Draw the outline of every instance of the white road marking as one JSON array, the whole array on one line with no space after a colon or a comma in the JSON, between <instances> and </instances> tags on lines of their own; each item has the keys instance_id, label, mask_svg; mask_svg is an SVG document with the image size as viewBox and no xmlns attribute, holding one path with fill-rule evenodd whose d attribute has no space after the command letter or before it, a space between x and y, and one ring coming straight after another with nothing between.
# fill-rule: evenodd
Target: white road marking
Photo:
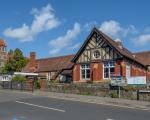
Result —
<instances>
[{"instance_id":1,"label":"white road marking","mask_svg":"<svg viewBox=\"0 0 150 120\"><path fill-rule=\"evenodd\" d=\"M39 107L40 108L52 110L62 112L67 112L65 110L53 108L51 107L42 106L38 105L25 102L18 101L14 101L17 103L24 104L30 106Z\"/></svg>"},{"instance_id":2,"label":"white road marking","mask_svg":"<svg viewBox=\"0 0 150 120\"><path fill-rule=\"evenodd\" d=\"M113 119L107 118L109 119L105 119L108 120L115 120Z\"/></svg>"}]
</instances>

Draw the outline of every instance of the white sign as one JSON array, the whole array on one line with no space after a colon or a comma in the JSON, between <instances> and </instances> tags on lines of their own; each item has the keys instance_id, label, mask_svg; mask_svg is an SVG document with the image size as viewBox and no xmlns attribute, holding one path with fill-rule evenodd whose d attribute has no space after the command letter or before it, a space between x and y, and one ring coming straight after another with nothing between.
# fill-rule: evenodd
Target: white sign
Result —
<instances>
[{"instance_id":1,"label":"white sign","mask_svg":"<svg viewBox=\"0 0 150 120\"><path fill-rule=\"evenodd\" d=\"M146 76L140 76L136 77L128 77L127 80L127 84L132 85L145 85L146 83Z\"/></svg>"},{"instance_id":2,"label":"white sign","mask_svg":"<svg viewBox=\"0 0 150 120\"><path fill-rule=\"evenodd\" d=\"M12 77L11 75L3 75L1 76L0 77L0 81L9 81L13 78Z\"/></svg>"}]
</instances>

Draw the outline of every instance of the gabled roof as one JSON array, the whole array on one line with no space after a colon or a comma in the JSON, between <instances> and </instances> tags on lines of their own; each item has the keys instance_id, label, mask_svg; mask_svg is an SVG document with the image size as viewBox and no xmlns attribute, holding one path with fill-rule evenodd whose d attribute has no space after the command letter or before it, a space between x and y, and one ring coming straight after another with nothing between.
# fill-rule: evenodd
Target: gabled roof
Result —
<instances>
[{"instance_id":1,"label":"gabled roof","mask_svg":"<svg viewBox=\"0 0 150 120\"><path fill-rule=\"evenodd\" d=\"M138 59L147 65L150 65L150 51L142 51L144 52L139 52L133 53Z\"/></svg>"},{"instance_id":2,"label":"gabled roof","mask_svg":"<svg viewBox=\"0 0 150 120\"><path fill-rule=\"evenodd\" d=\"M138 59L137 59L134 57L132 52L131 52L127 49L123 47L124 48L120 48L118 45L118 43L108 36L101 31L96 28L93 28L93 29L83 44L75 56L72 60L72 62L75 62L78 57L82 52L82 51L85 47L89 41L90 39L90 38L94 32L95 32L103 37L103 38L107 43L108 44L112 47L121 55L138 63L144 66L146 65Z\"/></svg>"},{"instance_id":3,"label":"gabled roof","mask_svg":"<svg viewBox=\"0 0 150 120\"><path fill-rule=\"evenodd\" d=\"M35 72L47 72L54 71L67 70L72 68L74 64L74 63L71 62L72 58L73 60L74 55L68 55L66 56L62 56L49 58L37 59L36 62L37 66L35 67L37 67ZM23 70L24 72L28 72L30 68L30 61Z\"/></svg>"}]
</instances>

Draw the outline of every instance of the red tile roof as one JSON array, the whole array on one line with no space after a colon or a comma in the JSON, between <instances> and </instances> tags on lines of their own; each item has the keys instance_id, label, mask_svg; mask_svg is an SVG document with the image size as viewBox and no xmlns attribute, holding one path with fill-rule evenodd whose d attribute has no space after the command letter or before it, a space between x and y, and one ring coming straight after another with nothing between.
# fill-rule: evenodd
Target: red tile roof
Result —
<instances>
[{"instance_id":1,"label":"red tile roof","mask_svg":"<svg viewBox=\"0 0 150 120\"><path fill-rule=\"evenodd\" d=\"M36 62L37 66L35 67L37 67L35 71L36 72L44 72L57 71L71 69L73 67L74 63L71 62L71 61L74 56L75 55L68 55L66 56L62 56L49 58L37 59ZM23 69L23 72L29 72L30 67L30 63L26 64L28 65Z\"/></svg>"},{"instance_id":2,"label":"red tile roof","mask_svg":"<svg viewBox=\"0 0 150 120\"><path fill-rule=\"evenodd\" d=\"M150 51L142 51L144 52L139 52L133 53L140 61L147 65L150 65Z\"/></svg>"}]
</instances>

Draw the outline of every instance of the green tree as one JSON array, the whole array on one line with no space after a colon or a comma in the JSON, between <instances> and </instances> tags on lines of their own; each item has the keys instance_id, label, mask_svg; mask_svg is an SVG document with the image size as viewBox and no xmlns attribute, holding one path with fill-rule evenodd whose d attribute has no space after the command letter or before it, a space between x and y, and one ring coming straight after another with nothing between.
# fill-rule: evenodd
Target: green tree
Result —
<instances>
[{"instance_id":1,"label":"green tree","mask_svg":"<svg viewBox=\"0 0 150 120\"><path fill-rule=\"evenodd\" d=\"M22 82L27 80L25 76L19 75L15 75L12 79L12 81L22 81Z\"/></svg>"},{"instance_id":2,"label":"green tree","mask_svg":"<svg viewBox=\"0 0 150 120\"><path fill-rule=\"evenodd\" d=\"M23 67L25 67L27 65L28 61L23 55L22 51L21 50L17 48L18 49L13 50L15 51L11 50L9 51L8 54L8 59L5 64L3 70L2 68L2 73L17 72L21 72Z\"/></svg>"}]
</instances>

